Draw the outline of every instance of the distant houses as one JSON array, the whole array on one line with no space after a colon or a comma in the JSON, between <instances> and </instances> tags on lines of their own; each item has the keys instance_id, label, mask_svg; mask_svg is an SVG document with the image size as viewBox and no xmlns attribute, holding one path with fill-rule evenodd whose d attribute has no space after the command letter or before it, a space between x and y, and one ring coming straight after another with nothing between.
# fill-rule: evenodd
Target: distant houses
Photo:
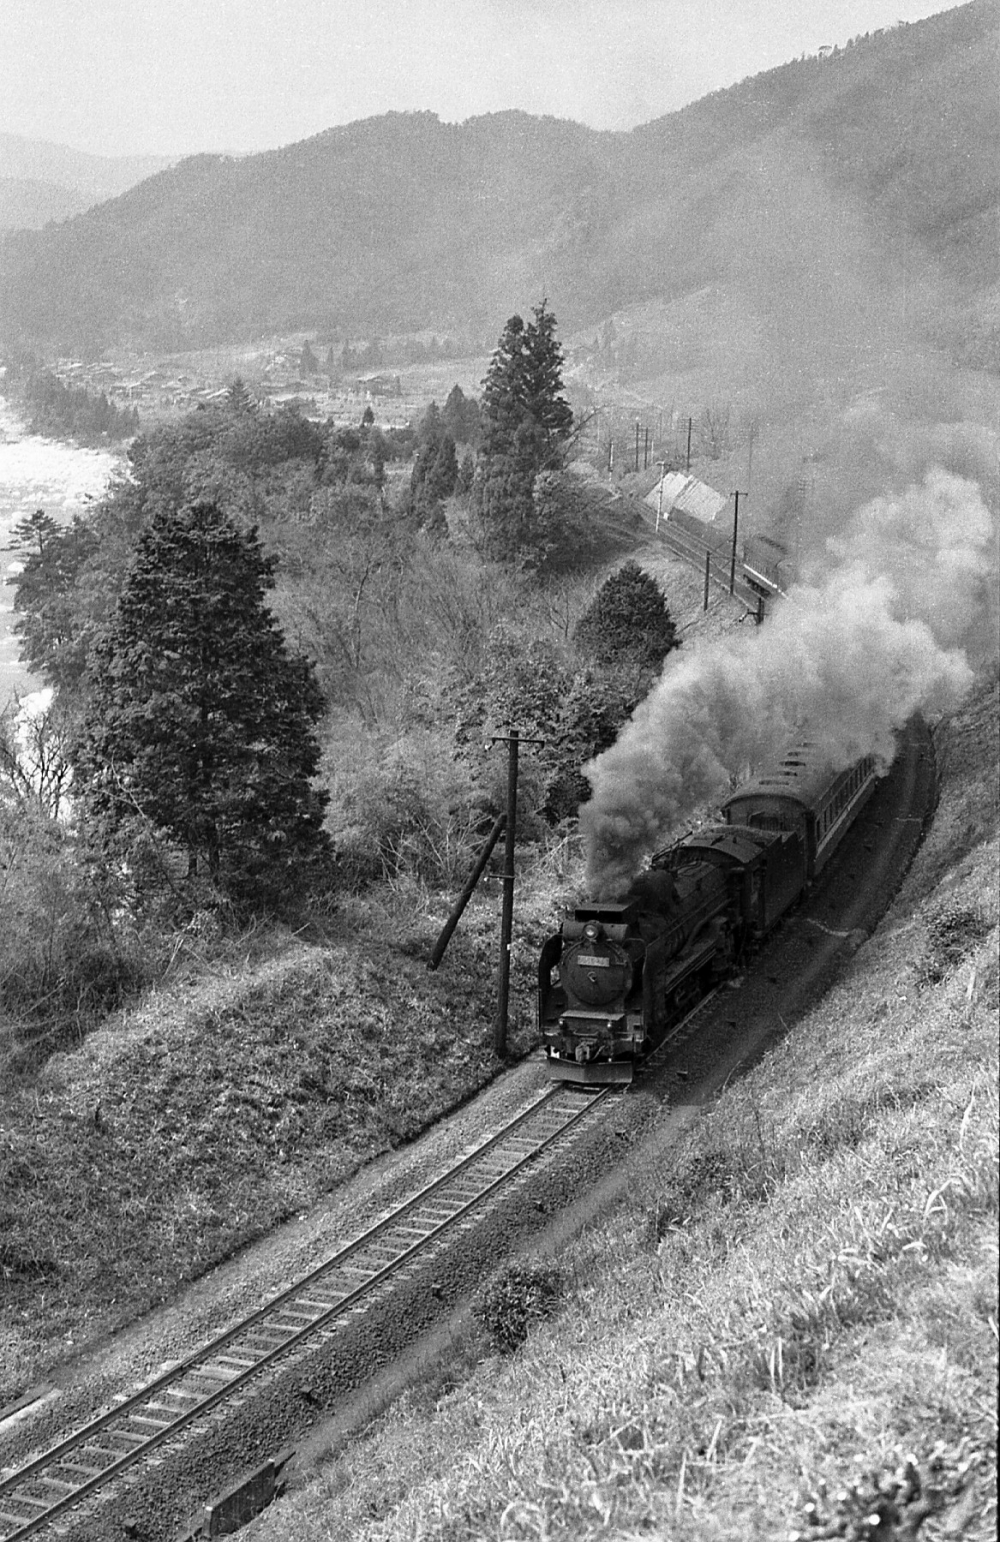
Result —
<instances>
[{"instance_id":1,"label":"distant houses","mask_svg":"<svg viewBox=\"0 0 1000 1542\"><path fill-rule=\"evenodd\" d=\"M402 389L399 375L392 375L381 373L358 378L345 384L347 388L367 398L386 397L402 397Z\"/></svg>"}]
</instances>

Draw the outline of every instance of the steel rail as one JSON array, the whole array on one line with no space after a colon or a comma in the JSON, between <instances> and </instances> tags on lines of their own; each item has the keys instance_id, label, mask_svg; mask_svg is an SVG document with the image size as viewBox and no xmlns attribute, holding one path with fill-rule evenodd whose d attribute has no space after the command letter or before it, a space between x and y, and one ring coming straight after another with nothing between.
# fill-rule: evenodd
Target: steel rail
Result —
<instances>
[{"instance_id":1,"label":"steel rail","mask_svg":"<svg viewBox=\"0 0 1000 1542\"><path fill-rule=\"evenodd\" d=\"M89 1497L236 1394L271 1365L332 1324L453 1227L466 1220L477 1207L510 1182L617 1089L610 1086L592 1092L577 1088L555 1087L452 1168L336 1254L207 1345L0 1482L0 1542L22 1542ZM222 1350L281 1312L283 1306L307 1294L308 1290L393 1229L493 1155L527 1125L557 1113L559 1125L536 1140L496 1177L489 1177L471 1196L459 1197L457 1207L380 1266L368 1266L368 1276L296 1330L279 1329L283 1341L256 1355L252 1364L226 1378L222 1387L199 1396L190 1408L173 1413L161 1406L145 1421L162 1425L127 1452L98 1446L93 1454L113 1457L108 1465L51 1502L16 1493L35 1481L66 1488L65 1481L44 1478L43 1473L62 1467L67 1457L85 1447L106 1430L112 1438L138 1440L134 1434L114 1430L142 1408L150 1408L156 1395L169 1389L216 1358ZM45 1506L36 1516L19 1517L3 1507L3 1496L10 1496L18 1505ZM558 1113L554 1106L562 1098L566 1107Z\"/></svg>"},{"instance_id":2,"label":"steel rail","mask_svg":"<svg viewBox=\"0 0 1000 1542\"><path fill-rule=\"evenodd\" d=\"M715 585L729 593L730 558L723 551L698 540L696 536L669 525L669 521L661 520L659 529L654 531L661 541L678 556L696 566L700 573L704 572L706 555L710 554L709 563L710 578ZM732 593L749 609L754 610L760 595L743 575L743 568L739 563ZM653 520L645 520L651 525Z\"/></svg>"},{"instance_id":3,"label":"steel rail","mask_svg":"<svg viewBox=\"0 0 1000 1542\"><path fill-rule=\"evenodd\" d=\"M696 1020L706 1013L711 1004L720 995L721 987L717 985L700 998L686 1014L676 1022L660 1043L640 1064L640 1071L657 1067L668 1050L677 1046L677 1041L684 1043L692 1034L696 1026Z\"/></svg>"}]
</instances>

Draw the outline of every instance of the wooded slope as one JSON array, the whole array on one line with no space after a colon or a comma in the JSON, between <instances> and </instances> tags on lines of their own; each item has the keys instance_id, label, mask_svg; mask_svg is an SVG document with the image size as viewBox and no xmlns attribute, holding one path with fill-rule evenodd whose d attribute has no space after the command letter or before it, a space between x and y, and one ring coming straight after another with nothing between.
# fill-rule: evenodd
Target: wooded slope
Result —
<instances>
[{"instance_id":1,"label":"wooded slope","mask_svg":"<svg viewBox=\"0 0 1000 1542\"><path fill-rule=\"evenodd\" d=\"M829 57L792 62L627 133L596 132L572 123L512 111L445 125L432 113L390 114L340 127L277 151L239 159L210 155L190 158L59 227L11 235L0 249L0 343L87 351L118 344L175 349L305 327L357 336L450 325L494 330L497 318L545 293L566 326L587 325L629 305L739 278L752 251L760 269L799 277L811 260L810 232L847 221L863 232L863 265L932 271L962 315L960 350L974 334L981 354L985 300L997 280L1000 116L996 92L998 8L994 0L972 4L856 42Z\"/></svg>"}]
</instances>

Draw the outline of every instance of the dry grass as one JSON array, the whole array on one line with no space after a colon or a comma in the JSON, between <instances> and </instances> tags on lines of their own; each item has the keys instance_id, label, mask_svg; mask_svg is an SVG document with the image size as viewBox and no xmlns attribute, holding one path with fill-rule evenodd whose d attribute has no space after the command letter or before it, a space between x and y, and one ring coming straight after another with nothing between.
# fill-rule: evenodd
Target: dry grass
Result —
<instances>
[{"instance_id":1,"label":"dry grass","mask_svg":"<svg viewBox=\"0 0 1000 1542\"><path fill-rule=\"evenodd\" d=\"M74 1051L52 1058L40 1075L3 1099L0 1162L0 1405L61 1353L131 1318L291 1214L302 1210L373 1157L407 1139L496 1074L490 1015L495 974L496 905L487 899L476 905L437 974L428 974L425 960L444 917L417 888L403 886L358 909L349 937L311 948L288 938L276 956L214 969L155 994L141 1008L121 1014ZM531 1040L525 1013L524 1027L512 1024L510 1051L522 1054Z\"/></svg>"},{"instance_id":2,"label":"dry grass","mask_svg":"<svg viewBox=\"0 0 1000 1542\"><path fill-rule=\"evenodd\" d=\"M660 1168L635 1170L628 1205L559 1258L569 1297L555 1321L539 1324L514 1358L489 1358L465 1376L476 1342L473 1330L456 1350L458 1386L417 1388L319 1476L313 1487L273 1508L249 1534L276 1542L330 1539L479 1539L784 1538L797 1529L810 1536L963 1538L979 1542L995 1535L998 1164L995 752L991 710L980 700L953 726L949 772L937 823L887 921L853 961L841 983L769 1058L722 1096Z\"/></svg>"}]
</instances>

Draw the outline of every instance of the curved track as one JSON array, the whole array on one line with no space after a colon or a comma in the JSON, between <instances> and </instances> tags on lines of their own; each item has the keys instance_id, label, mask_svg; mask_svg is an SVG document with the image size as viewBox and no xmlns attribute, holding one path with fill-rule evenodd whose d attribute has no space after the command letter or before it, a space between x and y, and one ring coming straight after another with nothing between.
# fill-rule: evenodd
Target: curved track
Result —
<instances>
[{"instance_id":1,"label":"curved track","mask_svg":"<svg viewBox=\"0 0 1000 1542\"><path fill-rule=\"evenodd\" d=\"M449 1230L460 1226L476 1209L511 1184L556 1143L571 1139L617 1088L590 1090L556 1086L459 1164L298 1282L197 1352L0 1482L0 1542L18 1542L38 1534L224 1403L235 1399L257 1375L313 1337L337 1326L338 1320L364 1307L368 1296Z\"/></svg>"},{"instance_id":2,"label":"curved track","mask_svg":"<svg viewBox=\"0 0 1000 1542\"><path fill-rule=\"evenodd\" d=\"M189 1431L227 1403L235 1407L253 1379L306 1343L321 1342L374 1300L377 1291L450 1231L460 1232L477 1208L514 1187L544 1152L571 1144L620 1088L556 1085L456 1166L257 1311L0 1482L0 1542L17 1542L73 1521L70 1512L108 1490L116 1479ZM749 982L726 1003L746 1024L736 1039L715 991L695 1005L642 1067L642 1080L684 1052L692 1078L700 1074L690 1059L717 1061L717 1080L724 1080L764 1044L813 990L843 946L866 935L906 867L934 801L933 745L923 725L909 725L899 762L860 820L851 850L845 850L816 901L791 920L771 946L768 966L795 981L779 999L771 993L776 974L761 970L753 990ZM866 868L862 882L854 868Z\"/></svg>"}]
</instances>

